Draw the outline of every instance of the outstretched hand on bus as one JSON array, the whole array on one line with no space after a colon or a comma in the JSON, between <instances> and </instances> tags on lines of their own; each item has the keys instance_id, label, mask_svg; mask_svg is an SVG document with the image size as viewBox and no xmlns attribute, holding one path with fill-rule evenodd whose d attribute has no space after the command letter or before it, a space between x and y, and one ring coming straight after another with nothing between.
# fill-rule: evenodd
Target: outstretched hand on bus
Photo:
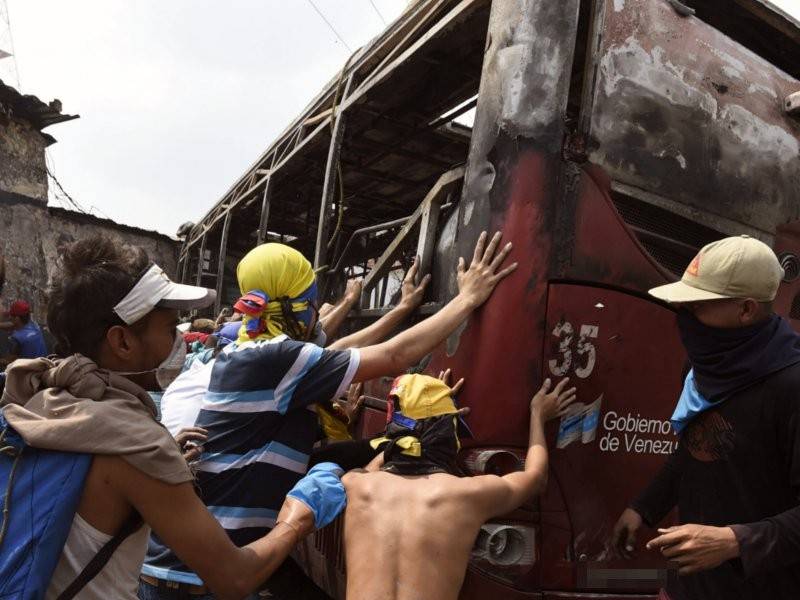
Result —
<instances>
[{"instance_id":1,"label":"outstretched hand on bus","mask_svg":"<svg viewBox=\"0 0 800 600\"><path fill-rule=\"evenodd\" d=\"M530 408L533 418L537 413L544 423L556 417L560 417L566 414L569 405L573 403L576 398L576 387L564 389L569 382L569 378L564 378L551 390L552 383L550 378L546 378L540 388L533 397L531 401Z\"/></svg>"},{"instance_id":2,"label":"outstretched hand on bus","mask_svg":"<svg viewBox=\"0 0 800 600\"><path fill-rule=\"evenodd\" d=\"M498 283L517 268L519 264L515 262L502 270L498 271L513 247L510 241L503 248L497 251L502 236L501 232L496 232L487 245L487 232L483 231L480 236L476 245L471 264L467 270L464 258L459 258L457 274L459 293L474 307L480 306L487 300Z\"/></svg>"},{"instance_id":3,"label":"outstretched hand on bus","mask_svg":"<svg viewBox=\"0 0 800 600\"><path fill-rule=\"evenodd\" d=\"M516 262L501 270L504 261L511 249L511 244L507 244L497 253L502 234L497 233L487 245L487 235L484 231L479 238L469 269L465 268L463 259L459 262L458 273L459 294L430 317L399 333L390 339L380 344L361 347L358 368L353 379L354 384L390 374L402 373L434 350L466 320L472 312L486 301L499 282L517 267Z\"/></svg>"},{"instance_id":4,"label":"outstretched hand on bus","mask_svg":"<svg viewBox=\"0 0 800 600\"><path fill-rule=\"evenodd\" d=\"M449 368L445 370L440 370L438 378L441 381L450 388L450 395L453 400L459 394L465 382L463 377L458 380L454 385L450 386L451 374L451 369ZM456 414L460 417L465 417L470 414L471 410L470 407L465 406L458 409Z\"/></svg>"},{"instance_id":5,"label":"outstretched hand on bus","mask_svg":"<svg viewBox=\"0 0 800 600\"><path fill-rule=\"evenodd\" d=\"M398 303L398 307L406 309L410 312L416 309L422 302L425 290L431 279L431 275L427 273L417 284L420 258L416 256L413 263L407 272L401 285L401 297Z\"/></svg>"},{"instance_id":6,"label":"outstretched hand on bus","mask_svg":"<svg viewBox=\"0 0 800 600\"><path fill-rule=\"evenodd\" d=\"M451 377L452 373L450 368L444 370L440 370L438 377L438 379L450 388L450 394L453 399L457 396L464 385L465 381L465 378L460 378L455 384L451 385Z\"/></svg>"}]
</instances>

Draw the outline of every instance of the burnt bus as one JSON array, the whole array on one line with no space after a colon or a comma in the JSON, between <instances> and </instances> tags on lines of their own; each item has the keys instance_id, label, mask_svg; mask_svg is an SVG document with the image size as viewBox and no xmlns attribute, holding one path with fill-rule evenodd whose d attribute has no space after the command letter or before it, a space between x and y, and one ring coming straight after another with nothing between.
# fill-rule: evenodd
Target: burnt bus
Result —
<instances>
[{"instance_id":1,"label":"burnt bus","mask_svg":"<svg viewBox=\"0 0 800 600\"><path fill-rule=\"evenodd\" d=\"M647 296L646 289L677 279L700 246L724 236L746 234L773 245L787 272L776 307L796 325L800 322L800 202L800 126L793 114L800 85L799 23L764 0L430 0L413 3L387 30L353 55L341 71L190 232L183 243L180 267L183 280L217 288L221 304L236 298L235 264L246 251L265 240L283 240L313 259L325 300L335 300L349 278L364 277L364 296L347 325L358 328L389 310L399 277L417 254L433 279L416 319L432 313L454 295L456 258L469 255L481 230L502 230L520 264L486 305L420 367L431 374L447 367L468 380L459 402L471 407L473 439L465 440L460 463L468 473L503 473L519 468L526 449L529 399L545 377L570 376L577 386L579 403L571 415L551 425L551 473L545 495L482 527L461 594L466 599L654 598L670 573L665 562L641 547L632 561L614 560L605 545L617 516L648 482L678 442L668 422L681 386L685 357L670 309ZM343 598L345 577L340 521L311 537L297 552L309 575L334 598ZM371 383L357 435L372 436L384 429L386 380ZM641 544L655 532L644 531Z\"/></svg>"}]
</instances>

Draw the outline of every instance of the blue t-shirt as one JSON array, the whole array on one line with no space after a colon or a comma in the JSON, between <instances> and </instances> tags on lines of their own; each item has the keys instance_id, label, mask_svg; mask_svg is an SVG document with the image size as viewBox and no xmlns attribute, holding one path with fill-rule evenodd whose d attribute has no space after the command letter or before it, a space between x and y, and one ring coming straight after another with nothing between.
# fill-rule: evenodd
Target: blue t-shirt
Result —
<instances>
[{"instance_id":1,"label":"blue t-shirt","mask_svg":"<svg viewBox=\"0 0 800 600\"><path fill-rule=\"evenodd\" d=\"M224 528L235 545L244 546L265 535L274 525L279 510L287 494L306 472L310 454L317 437L318 423L313 404L330 401L345 391L351 382L359 364L358 350L330 351L310 343L297 342L282 336L269 341L232 345L218 355L212 370L210 383L195 424L208 430L208 440L203 444L204 452L194 465L200 494L207 507ZM200 585L201 581L156 535L152 535L142 573L157 578Z\"/></svg>"},{"instance_id":2,"label":"blue t-shirt","mask_svg":"<svg viewBox=\"0 0 800 600\"><path fill-rule=\"evenodd\" d=\"M35 321L31 320L21 328L13 332L10 336L12 343L12 349L11 353L20 358L35 358L47 356L48 352L42 331L38 324Z\"/></svg>"}]
</instances>

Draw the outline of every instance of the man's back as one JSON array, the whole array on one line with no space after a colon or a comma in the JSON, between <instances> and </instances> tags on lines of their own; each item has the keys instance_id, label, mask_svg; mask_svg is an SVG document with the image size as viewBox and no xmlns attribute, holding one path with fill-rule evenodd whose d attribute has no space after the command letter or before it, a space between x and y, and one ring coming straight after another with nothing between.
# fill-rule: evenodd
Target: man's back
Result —
<instances>
[{"instance_id":1,"label":"man's back","mask_svg":"<svg viewBox=\"0 0 800 600\"><path fill-rule=\"evenodd\" d=\"M432 378L421 375L406 375L396 380L392 392L394 410L385 437L373 441L386 448L365 470L349 472L342 480L348 497L345 519L344 543L346 556L348 600L445 600L457 598L465 575L468 559L481 525L492 517L507 514L544 489L547 479L547 451L543 423L562 414L575 397L575 388L565 389L568 379L564 379L550 392L551 382L548 378L531 401L529 445L523 469L502 476L488 475L465 477L450 475L460 446L455 438L456 424L455 408L447 390L445 396Z\"/></svg>"},{"instance_id":2,"label":"man's back","mask_svg":"<svg viewBox=\"0 0 800 600\"><path fill-rule=\"evenodd\" d=\"M402 476L380 471L371 473L353 472L342 478L349 498L345 516L345 539L348 573L347 600L380 598L386 600L446 600L457 596L463 580L468 559L479 529L486 517L484 504L474 501L477 488L470 478L461 478L442 473L420 476Z\"/></svg>"}]
</instances>

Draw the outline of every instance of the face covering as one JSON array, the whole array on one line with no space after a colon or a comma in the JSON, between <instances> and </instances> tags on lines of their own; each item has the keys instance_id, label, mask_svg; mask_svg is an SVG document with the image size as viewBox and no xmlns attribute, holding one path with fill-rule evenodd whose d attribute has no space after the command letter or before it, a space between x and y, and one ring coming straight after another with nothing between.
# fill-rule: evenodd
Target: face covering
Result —
<instances>
[{"instance_id":1,"label":"face covering","mask_svg":"<svg viewBox=\"0 0 800 600\"><path fill-rule=\"evenodd\" d=\"M176 330L175 337L171 351L167 358L154 369L139 371L117 372L116 373L123 376L132 375L137 375L155 372L157 382L161 390L166 390L182 371L187 354L186 348L186 344L180 331Z\"/></svg>"},{"instance_id":2,"label":"face covering","mask_svg":"<svg viewBox=\"0 0 800 600\"><path fill-rule=\"evenodd\" d=\"M381 470L404 475L417 475L437 473L455 473L456 457L461 445L457 435L458 420L455 414L447 414L413 421L405 424L393 419L387 427L385 435L370 442L372 448L384 451L385 463Z\"/></svg>"},{"instance_id":3,"label":"face covering","mask_svg":"<svg viewBox=\"0 0 800 600\"><path fill-rule=\"evenodd\" d=\"M783 318L773 314L768 318L749 326L737 328L719 328L707 326L701 322L689 311L681 310L677 316L677 323L683 344L686 349L693 370L697 391L711 402L716 402L787 366L800 362L800 337Z\"/></svg>"},{"instance_id":4,"label":"face covering","mask_svg":"<svg viewBox=\"0 0 800 600\"><path fill-rule=\"evenodd\" d=\"M176 330L175 340L170 353L164 361L155 369L156 379L162 390L166 390L182 371L185 361L187 355L186 344L180 332Z\"/></svg>"}]
</instances>

